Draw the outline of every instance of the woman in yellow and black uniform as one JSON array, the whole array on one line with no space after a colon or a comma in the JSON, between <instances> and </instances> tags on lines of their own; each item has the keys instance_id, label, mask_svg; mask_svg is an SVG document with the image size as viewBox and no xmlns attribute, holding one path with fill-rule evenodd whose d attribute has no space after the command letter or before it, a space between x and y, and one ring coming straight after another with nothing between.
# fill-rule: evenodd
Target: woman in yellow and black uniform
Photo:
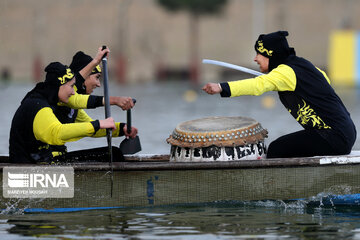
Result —
<instances>
[{"instance_id":1,"label":"woman in yellow and black uniform","mask_svg":"<svg viewBox=\"0 0 360 240\"><path fill-rule=\"evenodd\" d=\"M92 119L81 109L90 109L104 106L104 100L103 96L90 95L96 87L100 87L101 68L98 64L100 63L102 56L101 54L106 50L108 54L109 52L108 48L104 50L100 47L97 55L94 59L81 51L79 51L75 54L69 67L74 72L76 79L74 90L76 91L74 96L70 97L68 104L58 104L59 107L55 109L55 113L62 123L68 123L88 121ZM123 110L130 110L134 105L131 97L110 96L110 105L117 105ZM120 129L123 130L124 124L122 124Z\"/></svg>"},{"instance_id":2,"label":"woman in yellow and black uniform","mask_svg":"<svg viewBox=\"0 0 360 240\"><path fill-rule=\"evenodd\" d=\"M274 141L269 145L267 153L267 158L286 157L300 157L322 155L336 155L349 154L356 139L356 129L348 111L332 87L326 73L316 67L310 62L302 58L296 56L294 49L289 47L286 38L288 33L284 31L280 31L272 33L260 35L255 45L255 49L257 54L254 60L260 65L260 70L267 74L259 76L255 78L218 84L206 84L203 89L209 94L220 93L222 97L232 97L244 95L259 95L269 91L278 91L279 97L282 103L290 113L301 125L305 129L300 131L283 136Z\"/></svg>"},{"instance_id":3,"label":"woman in yellow and black uniform","mask_svg":"<svg viewBox=\"0 0 360 240\"><path fill-rule=\"evenodd\" d=\"M86 101L86 95L88 97L86 109L103 106L103 96L98 96L90 95L96 87L100 87L101 68L98 64L99 60L94 64L94 59L81 51L78 51L73 57L73 59L69 67L74 72L76 79L75 88L76 94L69 99L73 102L73 98L77 99L77 103L75 105L80 106L84 106L84 103L79 103ZM54 113L61 123L69 123L90 122L94 120L82 109L75 109L68 106L68 105L59 105L54 109ZM66 159L73 158L84 160L95 159L106 159L106 155L108 151L108 147L99 147L101 148L96 148L78 151L66 154ZM127 127L125 123L115 122L116 128L112 133L113 137L125 136L129 137L133 135L133 132L137 132L137 129L133 126L130 134L127 133L126 128ZM123 110L127 110L133 107L132 99L129 97L111 97L112 104L115 104L117 99L121 103L120 105ZM123 160L122 154L119 148L113 147L114 158L117 160ZM93 137L102 137L106 136L106 129L100 129ZM84 69L90 67L90 74Z\"/></svg>"},{"instance_id":4,"label":"woman in yellow and black uniform","mask_svg":"<svg viewBox=\"0 0 360 240\"><path fill-rule=\"evenodd\" d=\"M86 109L91 109L96 108L102 106L103 98L102 96L96 96L87 94L86 89L84 84L85 80L80 71L84 68L89 64L90 64L93 59L89 56L92 59L85 64L79 69L79 68L74 69L75 63L79 63L81 57L82 59L83 52L79 52L74 55L73 60L69 67L74 73L76 78L76 82L74 87L76 94L70 98L70 102L73 98L77 99L77 103L74 103L74 105L82 106ZM79 123L88 120L89 116L85 112L83 109L76 108L72 108L67 105L63 104L58 104L58 107L53 111L59 120L63 123L74 123L78 119ZM91 70L90 75L97 74L101 74L101 69L99 65L97 65ZM84 94L86 96L80 96ZM79 103L80 100L83 103ZM82 114L85 117L81 117ZM80 115L78 114L80 110ZM86 104L83 102L86 101Z\"/></svg>"},{"instance_id":5,"label":"woman in yellow and black uniform","mask_svg":"<svg viewBox=\"0 0 360 240\"><path fill-rule=\"evenodd\" d=\"M67 124L62 124L56 117L53 111L59 102L68 103L70 96L74 95L74 91L75 79L71 69L57 62L48 65L45 69L46 73L46 77L45 81L37 84L23 99L13 118L10 133L9 157L12 162L30 163L43 162L50 162L60 153L64 153L63 145L67 142L76 141L84 137L93 136L100 129L115 128L114 120L110 118L88 122Z\"/></svg>"},{"instance_id":6,"label":"woman in yellow and black uniform","mask_svg":"<svg viewBox=\"0 0 360 240\"><path fill-rule=\"evenodd\" d=\"M74 73L76 78L76 82L74 87L76 94L69 99L72 100L71 98L77 98L78 102L74 105L80 106L84 106L84 103L79 103L79 101L85 101L88 97L87 103L85 108L88 109L95 108L103 106L103 96L90 95L92 91L87 91L85 83L86 81L82 75L81 70L83 69L93 61L93 58L80 51L74 55L72 62L69 67ZM56 115L60 122L64 123L85 122L90 122L94 120L82 109L77 108L72 108L67 105L62 105L57 106L54 110L55 115ZM95 77L100 78L101 74L101 68L97 64L85 78L88 79ZM126 124L118 122L116 123L117 129L113 133L114 137L125 135L123 129ZM94 137L101 137L106 136L106 131L99 130ZM85 96L78 96L83 95Z\"/></svg>"}]
</instances>

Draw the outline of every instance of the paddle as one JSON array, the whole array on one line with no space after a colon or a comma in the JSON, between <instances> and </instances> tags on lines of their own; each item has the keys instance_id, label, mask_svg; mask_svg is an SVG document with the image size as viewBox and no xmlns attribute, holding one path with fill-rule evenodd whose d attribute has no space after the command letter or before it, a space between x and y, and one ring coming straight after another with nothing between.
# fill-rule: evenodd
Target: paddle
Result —
<instances>
[{"instance_id":1,"label":"paddle","mask_svg":"<svg viewBox=\"0 0 360 240\"><path fill-rule=\"evenodd\" d=\"M237 70L247 73L257 76L263 75L263 73L247 68L232 64L225 62L213 60L207 59L203 59L202 63L207 64L211 64L220 66Z\"/></svg>"},{"instance_id":2,"label":"paddle","mask_svg":"<svg viewBox=\"0 0 360 240\"><path fill-rule=\"evenodd\" d=\"M105 54L102 58L103 71L104 81L104 92L105 112L105 118L107 118L111 117L110 104L109 98L108 81L108 74L107 61L107 57L106 59L107 54ZM111 169L111 196L112 198L113 188L113 164L112 145L112 130L110 129L106 129L108 146L109 156L109 162ZM102 46L102 50L106 49L106 46Z\"/></svg>"},{"instance_id":3,"label":"paddle","mask_svg":"<svg viewBox=\"0 0 360 240\"><path fill-rule=\"evenodd\" d=\"M141 147L140 140L138 136L134 137L136 138L126 138L121 142L119 147L123 154L133 154L138 152L141 151ZM127 111L127 133L131 133L131 109L130 109L128 110ZM136 99L133 99L133 103L135 104L136 103Z\"/></svg>"}]
</instances>

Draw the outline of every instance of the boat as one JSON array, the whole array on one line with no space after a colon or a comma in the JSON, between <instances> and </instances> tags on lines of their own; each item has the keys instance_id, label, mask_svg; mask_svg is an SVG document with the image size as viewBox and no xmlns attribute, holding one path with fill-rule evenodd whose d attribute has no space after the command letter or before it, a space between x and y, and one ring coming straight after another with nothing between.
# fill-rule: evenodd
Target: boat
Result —
<instances>
[{"instance_id":1,"label":"boat","mask_svg":"<svg viewBox=\"0 0 360 240\"><path fill-rule=\"evenodd\" d=\"M71 166L74 170L74 198L5 198L2 190L0 205L0 209L6 210L20 209L24 212L64 212L97 209L105 209L131 207L145 207L222 202L279 200L284 201L298 201L317 202L323 205L337 206L342 205L360 205L360 151L354 151L350 154L342 156L330 156L298 158L249 160L227 161L192 162L175 162L169 161L171 155L158 155L142 154L125 156L125 162L113 162L113 167L107 162L66 162L63 166ZM1 176L5 167L14 166L40 166L35 164L19 164L9 163L7 155L1 155L0 160ZM113 168L113 189L111 192L110 169ZM3 175L0 179L3 185Z\"/></svg>"}]
</instances>

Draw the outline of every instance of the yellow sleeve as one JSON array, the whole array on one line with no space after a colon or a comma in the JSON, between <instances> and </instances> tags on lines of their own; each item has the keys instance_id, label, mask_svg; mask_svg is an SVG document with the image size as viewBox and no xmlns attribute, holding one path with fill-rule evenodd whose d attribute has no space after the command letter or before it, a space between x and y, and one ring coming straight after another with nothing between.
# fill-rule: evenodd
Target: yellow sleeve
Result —
<instances>
[{"instance_id":1,"label":"yellow sleeve","mask_svg":"<svg viewBox=\"0 0 360 240\"><path fill-rule=\"evenodd\" d=\"M68 101L66 104L62 103L57 104L61 106L66 106L71 108L74 109L86 109L88 104L88 100L90 95L78 94L75 90L75 94L70 97Z\"/></svg>"},{"instance_id":2,"label":"yellow sleeve","mask_svg":"<svg viewBox=\"0 0 360 240\"><path fill-rule=\"evenodd\" d=\"M62 124L56 117L53 112L51 108L45 107L40 110L36 115L33 122L33 131L36 139L48 144L53 145L63 145L67 142L76 141L84 137L91 136L93 135L95 130L93 126L90 122L78 123Z\"/></svg>"},{"instance_id":3,"label":"yellow sleeve","mask_svg":"<svg viewBox=\"0 0 360 240\"><path fill-rule=\"evenodd\" d=\"M89 122L94 121L84 110L80 109L79 108L77 117L75 121L76 122ZM116 125L116 129L112 131L112 136L114 137L118 137L120 133L120 122L116 122L115 125ZM95 134L90 137L102 137L106 136L106 129L99 129Z\"/></svg>"},{"instance_id":4,"label":"yellow sleeve","mask_svg":"<svg viewBox=\"0 0 360 240\"><path fill-rule=\"evenodd\" d=\"M253 78L242 80L235 81L231 82L228 82L230 89L231 93L231 97L234 97L244 95L260 95L265 92L272 91L294 91L296 86L296 77L295 73L292 68L286 65L282 64L276 68L270 72L270 73Z\"/></svg>"},{"instance_id":5,"label":"yellow sleeve","mask_svg":"<svg viewBox=\"0 0 360 240\"><path fill-rule=\"evenodd\" d=\"M115 123L116 127L117 128L112 131L112 136L115 137L119 137L120 131L120 122L117 122ZM106 136L106 129L100 129L91 137L102 137Z\"/></svg>"},{"instance_id":6,"label":"yellow sleeve","mask_svg":"<svg viewBox=\"0 0 360 240\"><path fill-rule=\"evenodd\" d=\"M81 122L89 122L94 121L83 109L79 109L78 112L77 116L75 120L76 123Z\"/></svg>"}]
</instances>

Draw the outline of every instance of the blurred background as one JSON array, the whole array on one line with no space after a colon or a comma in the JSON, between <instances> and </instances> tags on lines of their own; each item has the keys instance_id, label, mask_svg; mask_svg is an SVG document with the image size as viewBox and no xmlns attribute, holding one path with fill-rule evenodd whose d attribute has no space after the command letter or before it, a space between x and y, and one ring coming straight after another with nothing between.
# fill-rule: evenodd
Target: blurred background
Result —
<instances>
[{"instance_id":1,"label":"blurred background","mask_svg":"<svg viewBox=\"0 0 360 240\"><path fill-rule=\"evenodd\" d=\"M0 0L0 71L1 87L0 106L1 110L0 153L8 153L8 136L12 117L24 95L38 82L44 79L44 67L54 60L69 65L74 54L80 50L92 56L96 54L98 47L106 45L112 50L109 57L110 95L131 96L139 100L134 110L134 125L138 127L143 146L143 153L167 153L170 148L164 141L176 126L183 121L209 116L244 116L253 117L269 130L269 141L287 133L301 129L277 99L277 93L267 93L260 97L246 96L234 99L222 99L217 96L208 96L200 91L202 85L208 82L218 82L242 79L250 76L237 71L210 65L202 65L201 61L205 58L223 61L258 70L253 60L255 55L254 44L259 34L282 30L289 31L288 44L296 49L297 55L306 58L328 73L337 91L353 117L355 124L359 126L360 113L358 109L359 97L357 86L360 81L360 34L360 1L353 0L166 0L61 0ZM106 140L85 139L68 145L70 150L106 144ZM118 108L111 107L116 120L125 121L125 113ZM87 111L94 118L103 118L103 109ZM100 88L95 93L101 95L104 89ZM357 141L355 147L360 148Z\"/></svg>"}]
</instances>

